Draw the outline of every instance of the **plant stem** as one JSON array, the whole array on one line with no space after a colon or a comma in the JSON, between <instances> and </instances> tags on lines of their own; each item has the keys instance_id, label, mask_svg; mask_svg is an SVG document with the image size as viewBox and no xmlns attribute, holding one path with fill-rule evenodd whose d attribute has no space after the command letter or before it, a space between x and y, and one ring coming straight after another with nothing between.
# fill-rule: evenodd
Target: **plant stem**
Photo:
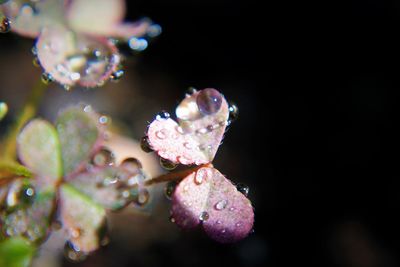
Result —
<instances>
[{"instance_id":1,"label":"plant stem","mask_svg":"<svg viewBox=\"0 0 400 267\"><path fill-rule=\"evenodd\" d=\"M189 175L194 172L195 172L201 168L206 167L210 167L214 166L210 163L209 163L197 166L180 171L176 172L172 172L162 175L159 176L146 181L144 185L148 186L160 183L173 181L177 181L181 180Z\"/></svg>"},{"instance_id":2,"label":"plant stem","mask_svg":"<svg viewBox=\"0 0 400 267\"><path fill-rule=\"evenodd\" d=\"M16 161L16 146L17 136L20 131L27 121L34 117L36 114L37 108L44 93L48 85L39 80L33 88L27 100L25 105L18 116L15 122L11 127L7 134L5 139L2 144L3 149L0 159L8 161Z\"/></svg>"},{"instance_id":3,"label":"plant stem","mask_svg":"<svg viewBox=\"0 0 400 267\"><path fill-rule=\"evenodd\" d=\"M20 176L27 177L31 177L32 173L25 167L15 162L7 161L0 161L0 183L1 185L1 180L16 176Z\"/></svg>"}]
</instances>

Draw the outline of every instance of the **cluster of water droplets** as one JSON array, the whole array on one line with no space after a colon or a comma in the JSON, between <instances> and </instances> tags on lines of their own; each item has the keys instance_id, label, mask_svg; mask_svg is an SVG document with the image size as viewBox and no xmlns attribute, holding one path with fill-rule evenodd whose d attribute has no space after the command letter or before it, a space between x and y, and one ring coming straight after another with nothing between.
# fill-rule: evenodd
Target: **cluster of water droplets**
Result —
<instances>
[{"instance_id":1,"label":"cluster of water droplets","mask_svg":"<svg viewBox=\"0 0 400 267\"><path fill-rule=\"evenodd\" d=\"M42 225L37 225L31 221L31 213L30 208L32 207L36 194L35 187L28 181L19 178L7 185L0 188L0 217L1 235L10 237L13 236L23 236L34 242L43 236L45 229L43 229Z\"/></svg>"}]
</instances>

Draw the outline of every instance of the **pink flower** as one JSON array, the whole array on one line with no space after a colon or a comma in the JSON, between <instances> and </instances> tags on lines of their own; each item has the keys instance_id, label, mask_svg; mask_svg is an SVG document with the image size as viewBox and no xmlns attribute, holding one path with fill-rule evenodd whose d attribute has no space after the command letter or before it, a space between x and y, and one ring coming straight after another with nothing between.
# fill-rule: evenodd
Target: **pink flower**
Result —
<instances>
[{"instance_id":1,"label":"pink flower","mask_svg":"<svg viewBox=\"0 0 400 267\"><path fill-rule=\"evenodd\" d=\"M117 72L121 61L121 57L115 44L115 40L128 41L133 49L142 50L147 44L146 40L137 38L145 35L154 36L160 32L160 27L153 24L147 19L132 23L122 22L126 11L125 0L42 0L38 1L14 0L3 4L0 8L12 23L12 31L27 37L38 38L34 50L42 67L49 78L55 80L67 88L76 85L87 87L93 87L100 86L106 81L113 77L117 78L122 74Z\"/></svg>"}]
</instances>

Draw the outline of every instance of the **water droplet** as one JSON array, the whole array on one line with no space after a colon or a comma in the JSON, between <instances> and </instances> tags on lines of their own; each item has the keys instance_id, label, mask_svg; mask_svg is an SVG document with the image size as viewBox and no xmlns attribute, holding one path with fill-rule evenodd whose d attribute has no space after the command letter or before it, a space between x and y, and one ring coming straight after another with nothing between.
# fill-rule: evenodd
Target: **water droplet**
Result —
<instances>
[{"instance_id":1,"label":"water droplet","mask_svg":"<svg viewBox=\"0 0 400 267\"><path fill-rule=\"evenodd\" d=\"M41 77L42 82L46 84L50 84L49 83L54 81L54 79L51 74L47 73L43 73Z\"/></svg>"},{"instance_id":2,"label":"water droplet","mask_svg":"<svg viewBox=\"0 0 400 267\"><path fill-rule=\"evenodd\" d=\"M146 189L144 188L139 191L136 201L135 201L137 205L142 206L143 206L149 202L150 196L149 191Z\"/></svg>"},{"instance_id":3,"label":"water droplet","mask_svg":"<svg viewBox=\"0 0 400 267\"><path fill-rule=\"evenodd\" d=\"M177 132L181 134L184 134L184 131L182 127L178 126L177 125L176 130Z\"/></svg>"},{"instance_id":4,"label":"water droplet","mask_svg":"<svg viewBox=\"0 0 400 267\"><path fill-rule=\"evenodd\" d=\"M119 81L122 77L124 74L125 73L123 69L120 69L112 73L110 77L112 81Z\"/></svg>"},{"instance_id":5,"label":"water droplet","mask_svg":"<svg viewBox=\"0 0 400 267\"><path fill-rule=\"evenodd\" d=\"M97 153L96 152L92 159L92 164L96 166L109 166L114 164L115 162L115 158L112 152L109 150L105 148L101 148Z\"/></svg>"},{"instance_id":6,"label":"water droplet","mask_svg":"<svg viewBox=\"0 0 400 267\"><path fill-rule=\"evenodd\" d=\"M216 224L220 225L222 223L219 219L218 221L217 219Z\"/></svg>"},{"instance_id":7,"label":"water droplet","mask_svg":"<svg viewBox=\"0 0 400 267\"><path fill-rule=\"evenodd\" d=\"M156 120L161 121L165 120L169 118L170 118L170 114L169 113L165 111L160 111L162 112L157 113L156 118L155 116Z\"/></svg>"},{"instance_id":8,"label":"water droplet","mask_svg":"<svg viewBox=\"0 0 400 267\"><path fill-rule=\"evenodd\" d=\"M214 125L208 125L207 127L207 131L210 132L211 132L215 129Z\"/></svg>"},{"instance_id":9,"label":"water droplet","mask_svg":"<svg viewBox=\"0 0 400 267\"><path fill-rule=\"evenodd\" d=\"M155 136L156 134L156 137L162 140L168 137L167 136L168 131L165 129L163 129L159 131L156 131Z\"/></svg>"},{"instance_id":10,"label":"water droplet","mask_svg":"<svg viewBox=\"0 0 400 267\"><path fill-rule=\"evenodd\" d=\"M170 221L173 223L175 223L176 220L175 219L171 214L170 219Z\"/></svg>"},{"instance_id":11,"label":"water droplet","mask_svg":"<svg viewBox=\"0 0 400 267\"><path fill-rule=\"evenodd\" d=\"M185 193L186 192L187 192L189 187L187 186L189 185L185 185L183 189Z\"/></svg>"},{"instance_id":12,"label":"water droplet","mask_svg":"<svg viewBox=\"0 0 400 267\"><path fill-rule=\"evenodd\" d=\"M80 248L69 241L67 241L64 247L64 255L69 261L74 262L80 262L86 259L87 255L88 254L86 254L80 250Z\"/></svg>"},{"instance_id":13,"label":"water droplet","mask_svg":"<svg viewBox=\"0 0 400 267\"><path fill-rule=\"evenodd\" d=\"M31 48L31 52L35 57L37 54L37 49L36 45Z\"/></svg>"},{"instance_id":14,"label":"water droplet","mask_svg":"<svg viewBox=\"0 0 400 267\"><path fill-rule=\"evenodd\" d=\"M249 187L246 185L242 183L238 183L236 186L237 190L247 197L249 193Z\"/></svg>"},{"instance_id":15,"label":"water droplet","mask_svg":"<svg viewBox=\"0 0 400 267\"><path fill-rule=\"evenodd\" d=\"M133 50L136 51L140 51L138 52L145 50L147 48L148 44L147 40L143 38L131 37L128 42L129 47Z\"/></svg>"},{"instance_id":16,"label":"water droplet","mask_svg":"<svg viewBox=\"0 0 400 267\"><path fill-rule=\"evenodd\" d=\"M5 17L1 20L0 27L0 33L6 33L10 31L11 27L11 23L9 19Z\"/></svg>"},{"instance_id":17,"label":"water droplet","mask_svg":"<svg viewBox=\"0 0 400 267\"><path fill-rule=\"evenodd\" d=\"M5 117L8 112L8 105L4 102L0 102L0 120L1 120Z\"/></svg>"},{"instance_id":18,"label":"water droplet","mask_svg":"<svg viewBox=\"0 0 400 267\"><path fill-rule=\"evenodd\" d=\"M123 169L127 171L131 174L136 174L142 169L142 165L140 161L138 159L134 158L125 158L120 165Z\"/></svg>"},{"instance_id":19,"label":"water droplet","mask_svg":"<svg viewBox=\"0 0 400 267\"><path fill-rule=\"evenodd\" d=\"M190 150L194 147L193 146L191 143L187 142L186 142L183 144L186 149Z\"/></svg>"},{"instance_id":20,"label":"water droplet","mask_svg":"<svg viewBox=\"0 0 400 267\"><path fill-rule=\"evenodd\" d=\"M227 231L224 229L220 232L223 234Z\"/></svg>"},{"instance_id":21,"label":"water droplet","mask_svg":"<svg viewBox=\"0 0 400 267\"><path fill-rule=\"evenodd\" d=\"M209 214L206 212L204 211L200 214L199 219L199 220L203 222L209 219Z\"/></svg>"},{"instance_id":22,"label":"water droplet","mask_svg":"<svg viewBox=\"0 0 400 267\"><path fill-rule=\"evenodd\" d=\"M71 237L77 239L75 238L79 238L82 234L82 229L76 228L72 228L71 230L70 228L70 233Z\"/></svg>"},{"instance_id":23,"label":"water droplet","mask_svg":"<svg viewBox=\"0 0 400 267\"><path fill-rule=\"evenodd\" d=\"M104 179L102 185L105 186L110 186L115 184L119 181L119 177L117 176L109 176L105 178Z\"/></svg>"},{"instance_id":24,"label":"water droplet","mask_svg":"<svg viewBox=\"0 0 400 267\"><path fill-rule=\"evenodd\" d=\"M34 57L32 61L33 66L36 67L40 67L40 62L38 58L39 57Z\"/></svg>"},{"instance_id":25,"label":"water droplet","mask_svg":"<svg viewBox=\"0 0 400 267\"><path fill-rule=\"evenodd\" d=\"M175 163L167 159L165 159L161 157L160 158L160 164L164 169L168 170L172 170L176 168L178 164Z\"/></svg>"},{"instance_id":26,"label":"water droplet","mask_svg":"<svg viewBox=\"0 0 400 267\"><path fill-rule=\"evenodd\" d=\"M236 223L236 227L240 227L242 225L240 223Z\"/></svg>"},{"instance_id":27,"label":"water droplet","mask_svg":"<svg viewBox=\"0 0 400 267\"><path fill-rule=\"evenodd\" d=\"M154 38L158 36L162 33L162 27L160 25L156 24L152 24L147 30L147 34L150 38Z\"/></svg>"},{"instance_id":28,"label":"water droplet","mask_svg":"<svg viewBox=\"0 0 400 267\"><path fill-rule=\"evenodd\" d=\"M186 96L188 97L192 95L197 92L197 89L193 87L189 87L186 92Z\"/></svg>"},{"instance_id":29,"label":"water droplet","mask_svg":"<svg viewBox=\"0 0 400 267\"><path fill-rule=\"evenodd\" d=\"M226 200L222 200L220 201L215 204L215 209L217 210L221 210L225 209L228 204L228 201Z\"/></svg>"},{"instance_id":30,"label":"water droplet","mask_svg":"<svg viewBox=\"0 0 400 267\"><path fill-rule=\"evenodd\" d=\"M232 103L230 103L229 110L229 121L231 122L235 121L238 117L239 113L239 109L236 104Z\"/></svg>"},{"instance_id":31,"label":"water droplet","mask_svg":"<svg viewBox=\"0 0 400 267\"><path fill-rule=\"evenodd\" d=\"M177 184L175 181L171 181L173 182L168 182L165 187L164 189L164 193L167 199L171 200L173 194Z\"/></svg>"},{"instance_id":32,"label":"water droplet","mask_svg":"<svg viewBox=\"0 0 400 267\"><path fill-rule=\"evenodd\" d=\"M196 173L194 180L195 183L199 185L210 176L209 170L205 168L200 168L202 169L199 169Z\"/></svg>"},{"instance_id":33,"label":"water droplet","mask_svg":"<svg viewBox=\"0 0 400 267\"><path fill-rule=\"evenodd\" d=\"M234 211L235 209L236 208L233 207L229 208L229 211Z\"/></svg>"},{"instance_id":34,"label":"water droplet","mask_svg":"<svg viewBox=\"0 0 400 267\"><path fill-rule=\"evenodd\" d=\"M197 129L196 132L198 134L204 134L208 132L208 129L206 128L199 128L201 129Z\"/></svg>"},{"instance_id":35,"label":"water droplet","mask_svg":"<svg viewBox=\"0 0 400 267\"><path fill-rule=\"evenodd\" d=\"M86 111L87 113L92 111L92 107L89 105L85 105L83 109L85 113Z\"/></svg>"},{"instance_id":36,"label":"water droplet","mask_svg":"<svg viewBox=\"0 0 400 267\"><path fill-rule=\"evenodd\" d=\"M153 152L153 151L150 145L149 140L147 136L143 136L145 137L142 137L141 142L140 141L141 148L144 152L148 153Z\"/></svg>"},{"instance_id":37,"label":"water droplet","mask_svg":"<svg viewBox=\"0 0 400 267\"><path fill-rule=\"evenodd\" d=\"M196 101L198 107L201 113L205 115L210 115L215 113L218 112L221 107L222 103L222 96L216 89L210 88L206 88L208 89L201 90L198 95Z\"/></svg>"},{"instance_id":38,"label":"water droplet","mask_svg":"<svg viewBox=\"0 0 400 267\"><path fill-rule=\"evenodd\" d=\"M110 120L108 116L103 115L101 116L100 116L98 121L99 121L100 124L104 125L108 124Z\"/></svg>"}]
</instances>

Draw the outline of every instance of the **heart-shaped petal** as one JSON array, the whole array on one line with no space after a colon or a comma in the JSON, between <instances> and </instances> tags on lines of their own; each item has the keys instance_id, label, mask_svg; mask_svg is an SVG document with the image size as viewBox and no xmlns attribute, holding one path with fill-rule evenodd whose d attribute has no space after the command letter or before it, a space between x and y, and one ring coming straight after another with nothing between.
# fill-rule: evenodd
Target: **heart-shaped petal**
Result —
<instances>
[{"instance_id":1,"label":"heart-shaped petal","mask_svg":"<svg viewBox=\"0 0 400 267\"><path fill-rule=\"evenodd\" d=\"M105 224L106 211L102 207L94 202L87 196L81 193L69 184L63 184L60 188L60 215L63 226L67 231L69 237L69 241L73 244L76 250L86 253L92 252L99 247L101 239L101 232Z\"/></svg>"},{"instance_id":2,"label":"heart-shaped petal","mask_svg":"<svg viewBox=\"0 0 400 267\"><path fill-rule=\"evenodd\" d=\"M43 0L39 1L21 0L14 0L2 5L0 8L10 20L12 24L12 30L24 36L35 38L37 37L42 29L47 26L62 25L64 22L64 16L65 0Z\"/></svg>"},{"instance_id":3,"label":"heart-shaped petal","mask_svg":"<svg viewBox=\"0 0 400 267\"><path fill-rule=\"evenodd\" d=\"M57 118L56 125L59 136L61 146L62 162L63 160L64 177L80 171L85 168L90 159L90 155L98 148L103 139L102 126L99 122L99 119L96 113L92 112L90 108L70 107L61 112Z\"/></svg>"},{"instance_id":4,"label":"heart-shaped petal","mask_svg":"<svg viewBox=\"0 0 400 267\"><path fill-rule=\"evenodd\" d=\"M114 44L106 38L97 37L76 33L63 27L48 27L43 29L36 43L37 56L43 69L52 78L68 88L68 86L79 85L86 87L94 87L103 85L105 81L109 80L112 73L116 71L120 61L120 56Z\"/></svg>"},{"instance_id":5,"label":"heart-shaped petal","mask_svg":"<svg viewBox=\"0 0 400 267\"><path fill-rule=\"evenodd\" d=\"M141 181L144 179L144 175L141 169L135 166L135 170L128 170L123 167L116 167L111 166L103 168L93 168L70 179L69 182L75 188L89 197L94 201L107 209L116 210L123 208L137 197L139 190Z\"/></svg>"},{"instance_id":6,"label":"heart-shaped petal","mask_svg":"<svg viewBox=\"0 0 400 267\"><path fill-rule=\"evenodd\" d=\"M45 187L54 188L57 181L59 181L62 176L62 172L61 151L57 131L49 122L40 119L36 119L29 122L23 129L19 135L17 141L17 145L18 155L21 161L37 176L37 180L42 188Z\"/></svg>"},{"instance_id":7,"label":"heart-shaped petal","mask_svg":"<svg viewBox=\"0 0 400 267\"><path fill-rule=\"evenodd\" d=\"M211 238L222 243L231 243L239 240L247 236L253 227L254 217L253 209L250 201L241 193L237 190L235 186L216 169L208 167L204 167L191 174L181 181L174 191L172 202L172 218L179 226L185 229L190 229L202 224L205 231Z\"/></svg>"},{"instance_id":8,"label":"heart-shaped petal","mask_svg":"<svg viewBox=\"0 0 400 267\"><path fill-rule=\"evenodd\" d=\"M172 162L188 165L193 164L199 165L210 162L213 160L223 137L229 116L229 110L227 102L223 96L215 89L208 88L197 92L185 98L176 109L176 114L179 121L179 125L171 119L158 116L150 125L147 133L150 145L157 152L159 156Z\"/></svg>"}]
</instances>

